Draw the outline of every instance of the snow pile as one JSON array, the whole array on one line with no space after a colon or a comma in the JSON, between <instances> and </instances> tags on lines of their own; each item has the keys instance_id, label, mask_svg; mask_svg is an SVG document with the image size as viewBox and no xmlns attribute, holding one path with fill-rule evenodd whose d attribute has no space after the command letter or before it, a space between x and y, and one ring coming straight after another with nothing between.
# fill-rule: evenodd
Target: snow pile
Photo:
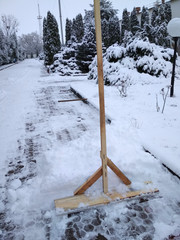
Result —
<instances>
[{"instance_id":1,"label":"snow pile","mask_svg":"<svg viewBox=\"0 0 180 240\"><path fill-rule=\"evenodd\" d=\"M143 73L158 77L161 76L168 78L170 78L172 70L173 53L173 49L165 49L157 45L151 43L146 39L143 40L138 38L134 39L127 44L126 48L116 44L109 47L104 55L103 61L104 67L104 79L106 85L112 85L119 84L119 82L132 80L135 81L132 74L130 78L129 74L135 68L139 73ZM89 79L97 79L97 59L96 57L90 66ZM180 59L178 56L177 65L176 72L178 78L180 71Z\"/></svg>"},{"instance_id":2,"label":"snow pile","mask_svg":"<svg viewBox=\"0 0 180 240\"><path fill-rule=\"evenodd\" d=\"M51 65L51 71L55 72L59 72L62 75L68 75L68 76L73 74L77 74L81 73L78 66L77 66L76 62L75 53L75 49L72 47L65 47L63 51L59 53L54 56L54 60L55 60L53 65Z\"/></svg>"}]
</instances>

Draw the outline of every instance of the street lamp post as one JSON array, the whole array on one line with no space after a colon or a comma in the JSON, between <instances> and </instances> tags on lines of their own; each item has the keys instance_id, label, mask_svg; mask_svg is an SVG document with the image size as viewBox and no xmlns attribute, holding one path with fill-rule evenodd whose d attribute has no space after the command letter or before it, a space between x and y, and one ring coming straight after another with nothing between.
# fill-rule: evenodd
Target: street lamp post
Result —
<instances>
[{"instance_id":1,"label":"street lamp post","mask_svg":"<svg viewBox=\"0 0 180 240\"><path fill-rule=\"evenodd\" d=\"M180 18L174 18L170 21L169 22L167 26L167 30L169 34L173 37L174 41L174 48L173 65L172 71L171 84L170 97L173 97L174 93L174 87L175 71L176 57L177 43L178 39L180 36Z\"/></svg>"}]
</instances>

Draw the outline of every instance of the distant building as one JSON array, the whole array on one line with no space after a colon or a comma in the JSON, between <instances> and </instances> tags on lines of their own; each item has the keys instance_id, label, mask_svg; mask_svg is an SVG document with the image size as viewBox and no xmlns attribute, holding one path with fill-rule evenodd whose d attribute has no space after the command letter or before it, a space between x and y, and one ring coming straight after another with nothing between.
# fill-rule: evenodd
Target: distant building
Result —
<instances>
[{"instance_id":1,"label":"distant building","mask_svg":"<svg viewBox=\"0 0 180 240\"><path fill-rule=\"evenodd\" d=\"M159 6L164 3L169 2L171 6L172 12L172 18L180 18L180 0L160 0L153 3L148 4L150 5L145 5L145 7L147 7L149 11L150 17L151 19L152 10L153 12L153 7L157 5ZM137 15L139 21L140 23L141 15L141 9L142 11L141 7L136 7ZM123 20L120 20L120 27L121 25L121 21ZM130 16L130 11L129 14Z\"/></svg>"},{"instance_id":2,"label":"distant building","mask_svg":"<svg viewBox=\"0 0 180 240\"><path fill-rule=\"evenodd\" d=\"M152 10L153 12L153 7L157 5L157 6L161 6L160 5L168 2L169 4L170 2L172 13L172 18L180 18L180 0L170 0L164 1L166 0L160 0L162 1L157 1L146 6L144 7L147 7L149 11L150 17L151 19ZM136 7L138 20L140 21L141 17L141 9L140 7Z\"/></svg>"},{"instance_id":3,"label":"distant building","mask_svg":"<svg viewBox=\"0 0 180 240\"><path fill-rule=\"evenodd\" d=\"M172 18L180 18L180 0L170 0L164 1L166 0L160 0L162 1L157 1L151 4L151 6L145 6L148 8L149 12L150 19L151 19L151 15L153 10L153 7L156 5L160 6L162 4L166 3L170 3L172 12ZM141 9L140 7L136 7L137 12L137 16L140 23L141 17ZM178 47L177 51L180 56L180 38L178 41Z\"/></svg>"},{"instance_id":4,"label":"distant building","mask_svg":"<svg viewBox=\"0 0 180 240\"><path fill-rule=\"evenodd\" d=\"M158 0L153 3L151 3L147 5L144 6L147 7L149 11L149 16L151 20L151 17L154 6L160 6L162 4L166 3L170 3L172 12L172 18L180 18L180 0ZM141 7L136 7L137 15L137 16L140 23L141 17L141 11L142 11ZM178 52L180 56L180 38L178 41ZM122 20L120 20L120 27L121 29L121 24ZM129 14L130 16L130 11Z\"/></svg>"}]
</instances>

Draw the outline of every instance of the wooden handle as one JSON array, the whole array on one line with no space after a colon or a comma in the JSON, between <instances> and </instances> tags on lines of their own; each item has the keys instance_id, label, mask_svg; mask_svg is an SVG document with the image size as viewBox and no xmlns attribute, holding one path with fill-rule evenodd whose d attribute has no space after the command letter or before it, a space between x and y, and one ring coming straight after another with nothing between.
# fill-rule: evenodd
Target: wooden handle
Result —
<instances>
[{"instance_id":1,"label":"wooden handle","mask_svg":"<svg viewBox=\"0 0 180 240\"><path fill-rule=\"evenodd\" d=\"M96 37L97 56L98 72L98 77L99 95L100 115L100 123L101 143L101 154L103 173L103 189L104 193L107 193L108 191L108 187L107 168L107 162L106 143L106 134L105 117L105 113L104 94L104 87L103 70L103 66L102 47L102 39L101 26L100 7L100 1L98 0L94 0L95 19Z\"/></svg>"}]
</instances>

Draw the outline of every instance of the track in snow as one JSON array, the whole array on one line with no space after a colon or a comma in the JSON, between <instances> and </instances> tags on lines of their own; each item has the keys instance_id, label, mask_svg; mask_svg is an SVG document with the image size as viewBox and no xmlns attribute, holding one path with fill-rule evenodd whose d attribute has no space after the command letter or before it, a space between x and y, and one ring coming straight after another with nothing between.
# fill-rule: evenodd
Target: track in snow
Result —
<instances>
[{"instance_id":1,"label":"track in snow","mask_svg":"<svg viewBox=\"0 0 180 240\"><path fill-rule=\"evenodd\" d=\"M17 201L16 196L16 189L20 184L20 189L26 189L31 182L37 179L39 172L37 166L39 162L43 162L43 152L48 150L53 146L54 142L58 142L60 146L78 138L87 131L92 130L91 127L95 123L99 124L99 120L96 111L94 111L82 102L70 103L58 103L59 100L76 98L69 88L70 87L44 83L39 89L37 89L34 93L37 104L36 111L27 113L25 125L24 126L26 134L19 139L17 139L18 145L16 152L10 152L7 161L8 169L6 173L6 183L4 187L0 188L0 200L3 204L4 208L0 208L0 239L7 240L29 240L33 239L40 240L50 239L75 240L81 239L88 240L101 240L105 239L112 240L123 240L138 239L149 240L153 239L155 229L153 225L155 214L149 205L151 199L139 198L129 201L88 210L80 213L69 215L67 217L57 216L53 207L51 205L48 209L40 210L36 209L32 211L26 209L21 212L21 209L15 209L12 215L12 204ZM55 130L49 125L49 121L54 118L58 118L61 122L60 127L56 126Z\"/></svg>"}]
</instances>

